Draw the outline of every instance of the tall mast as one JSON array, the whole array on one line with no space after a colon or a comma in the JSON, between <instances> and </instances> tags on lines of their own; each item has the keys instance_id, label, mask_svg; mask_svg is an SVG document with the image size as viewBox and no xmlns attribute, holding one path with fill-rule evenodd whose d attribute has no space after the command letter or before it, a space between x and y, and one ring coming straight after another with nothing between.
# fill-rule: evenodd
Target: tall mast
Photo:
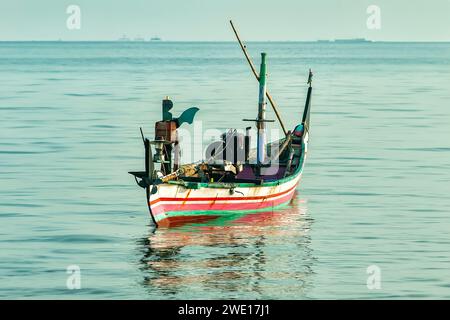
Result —
<instances>
[{"instance_id":1,"label":"tall mast","mask_svg":"<svg viewBox=\"0 0 450 320\"><path fill-rule=\"evenodd\" d=\"M265 60L266 56L266 53L261 53L261 63L259 77L259 101L258 106L257 129L257 162L259 166L265 162L265 148L266 142L265 123L266 101L266 91L267 93L266 84L266 64Z\"/></svg>"},{"instance_id":2,"label":"tall mast","mask_svg":"<svg viewBox=\"0 0 450 320\"><path fill-rule=\"evenodd\" d=\"M260 76L257 72L255 67L247 51L246 47L241 40L235 27L232 21L230 19L230 23L232 28L241 48L250 67L252 71L252 72L258 81ZM266 96L269 101L282 129L285 136L288 136L288 132L285 127L278 109L272 97L269 93L270 92L266 91Z\"/></svg>"}]
</instances>

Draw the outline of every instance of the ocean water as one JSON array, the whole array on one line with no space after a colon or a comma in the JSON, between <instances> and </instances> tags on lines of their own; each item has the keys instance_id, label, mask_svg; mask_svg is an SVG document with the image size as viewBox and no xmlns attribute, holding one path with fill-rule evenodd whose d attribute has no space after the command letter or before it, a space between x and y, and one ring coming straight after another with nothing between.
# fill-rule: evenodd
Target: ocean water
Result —
<instances>
[{"instance_id":1,"label":"ocean water","mask_svg":"<svg viewBox=\"0 0 450 320\"><path fill-rule=\"evenodd\" d=\"M241 128L247 125L240 119L256 117L258 87L236 43L130 43L2 42L0 51L0 298L113 299L321 299L350 299L450 298L450 43L369 43L351 44L278 42L248 43L249 50L258 65L260 51L268 52L269 88L289 129L299 122L304 103L308 68L314 69L314 80L309 153L301 184L292 203L284 209L211 222L207 224L155 230L151 225L144 194L127 171L143 169L143 148L138 128L152 136L153 122L161 118L161 99L168 94L174 101L174 116L191 106L199 106L196 127L201 137L190 141L195 145L209 138L201 134L211 129ZM81 290L67 289L67 266L80 267ZM367 281L378 275L378 289L367 285ZM369 279L368 266L380 271ZM189 151L189 140L187 133L183 146Z\"/></svg>"}]
</instances>

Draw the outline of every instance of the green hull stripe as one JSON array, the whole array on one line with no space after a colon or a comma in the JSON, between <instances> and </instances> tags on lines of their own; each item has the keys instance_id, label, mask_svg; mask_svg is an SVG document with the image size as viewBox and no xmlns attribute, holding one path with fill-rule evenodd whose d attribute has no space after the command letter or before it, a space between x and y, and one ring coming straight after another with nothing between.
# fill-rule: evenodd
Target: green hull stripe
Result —
<instances>
[{"instance_id":1,"label":"green hull stripe","mask_svg":"<svg viewBox=\"0 0 450 320\"><path fill-rule=\"evenodd\" d=\"M166 218L186 216L207 215L216 215L220 216L240 214L247 213L252 213L270 211L274 209L279 209L288 205L291 200L289 200L276 206L257 209L241 210L214 210L192 211L170 211L166 212L167 216ZM159 215L156 217L158 218L161 216Z\"/></svg>"}]
</instances>

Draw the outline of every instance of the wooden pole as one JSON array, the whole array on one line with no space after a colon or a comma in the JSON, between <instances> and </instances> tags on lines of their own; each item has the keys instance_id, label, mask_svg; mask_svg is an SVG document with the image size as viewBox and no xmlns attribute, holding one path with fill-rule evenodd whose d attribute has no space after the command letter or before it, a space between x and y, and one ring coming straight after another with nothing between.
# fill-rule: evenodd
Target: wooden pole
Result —
<instances>
[{"instance_id":1,"label":"wooden pole","mask_svg":"<svg viewBox=\"0 0 450 320\"><path fill-rule=\"evenodd\" d=\"M276 154L272 154L270 160L273 161L277 159L281 156L282 152L284 151L291 141L292 137L291 135L288 135L285 140L282 144L278 149Z\"/></svg>"},{"instance_id":2,"label":"wooden pole","mask_svg":"<svg viewBox=\"0 0 450 320\"><path fill-rule=\"evenodd\" d=\"M233 23L230 19L230 23L236 37L244 54L249 65L254 75L258 81L260 77L246 49L246 46L243 44ZM266 95L271 105L280 124L283 131L287 137L288 133L284 125L280 115L277 107L269 92L270 91L266 91Z\"/></svg>"}]
</instances>

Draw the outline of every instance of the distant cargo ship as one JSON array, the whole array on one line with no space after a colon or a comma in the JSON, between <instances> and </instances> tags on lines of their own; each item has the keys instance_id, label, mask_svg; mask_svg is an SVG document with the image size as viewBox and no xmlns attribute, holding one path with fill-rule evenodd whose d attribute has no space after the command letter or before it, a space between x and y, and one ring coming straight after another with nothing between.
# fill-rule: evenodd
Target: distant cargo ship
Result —
<instances>
[{"instance_id":1,"label":"distant cargo ship","mask_svg":"<svg viewBox=\"0 0 450 320\"><path fill-rule=\"evenodd\" d=\"M335 42L338 43L351 43L349 44L356 43L368 43L373 42L364 38L355 38L353 39L336 39Z\"/></svg>"},{"instance_id":2,"label":"distant cargo ship","mask_svg":"<svg viewBox=\"0 0 450 320\"><path fill-rule=\"evenodd\" d=\"M149 40L152 41L161 41L163 40L159 37L153 37Z\"/></svg>"},{"instance_id":3,"label":"distant cargo ship","mask_svg":"<svg viewBox=\"0 0 450 320\"><path fill-rule=\"evenodd\" d=\"M118 41L125 42L131 41L130 38L129 38L125 35L122 36L122 37L118 39Z\"/></svg>"}]
</instances>

